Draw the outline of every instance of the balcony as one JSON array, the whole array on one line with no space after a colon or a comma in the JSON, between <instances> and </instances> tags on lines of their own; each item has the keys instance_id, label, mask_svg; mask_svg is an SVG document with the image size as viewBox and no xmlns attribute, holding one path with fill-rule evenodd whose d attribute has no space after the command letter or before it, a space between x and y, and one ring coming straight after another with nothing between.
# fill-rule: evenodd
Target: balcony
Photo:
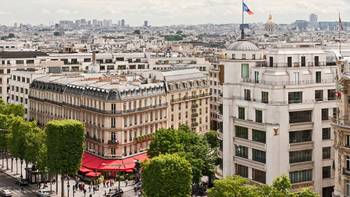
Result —
<instances>
[{"instance_id":1,"label":"balcony","mask_svg":"<svg viewBox=\"0 0 350 197\"><path fill-rule=\"evenodd\" d=\"M320 84L324 84L335 83L336 81L336 79L322 79L319 84L318 82L317 84L316 80L309 80L291 81L271 81L261 80L257 81L254 79L244 79L240 82L245 83L249 83L266 85L281 86L285 86L292 85L290 86L297 85L305 85Z\"/></svg>"},{"instance_id":2,"label":"balcony","mask_svg":"<svg viewBox=\"0 0 350 197\"><path fill-rule=\"evenodd\" d=\"M192 113L192 117L198 117L198 113Z\"/></svg>"},{"instance_id":3,"label":"balcony","mask_svg":"<svg viewBox=\"0 0 350 197\"><path fill-rule=\"evenodd\" d=\"M218 134L218 139L222 141L223 139L223 133L219 132L217 132Z\"/></svg>"},{"instance_id":4,"label":"balcony","mask_svg":"<svg viewBox=\"0 0 350 197\"><path fill-rule=\"evenodd\" d=\"M350 121L348 116L344 116L342 117L334 118L332 117L330 118L333 126L345 129L349 129L350 131Z\"/></svg>"},{"instance_id":5,"label":"balcony","mask_svg":"<svg viewBox=\"0 0 350 197\"><path fill-rule=\"evenodd\" d=\"M306 141L308 142L295 143L291 143L289 146L289 151L294 151L309 150L314 148L314 142L312 141Z\"/></svg>"},{"instance_id":6,"label":"balcony","mask_svg":"<svg viewBox=\"0 0 350 197\"><path fill-rule=\"evenodd\" d=\"M109 140L108 143L110 145L118 145L119 143L119 141L114 139L115 140Z\"/></svg>"},{"instance_id":7,"label":"balcony","mask_svg":"<svg viewBox=\"0 0 350 197\"><path fill-rule=\"evenodd\" d=\"M135 142L139 143L152 140L154 136L154 134L148 134L146 135L137 137L133 140L135 140Z\"/></svg>"},{"instance_id":8,"label":"balcony","mask_svg":"<svg viewBox=\"0 0 350 197\"><path fill-rule=\"evenodd\" d=\"M173 99L171 99L171 101L172 103L181 102L193 100L200 98L206 97L210 97L211 95L206 93L204 94L202 94L190 96L185 96L181 98Z\"/></svg>"},{"instance_id":9,"label":"balcony","mask_svg":"<svg viewBox=\"0 0 350 197\"><path fill-rule=\"evenodd\" d=\"M331 66L335 66L337 65L336 62L328 62L320 61L318 62L305 62L305 64L303 64L300 62L292 62L291 66L290 64L289 66L287 62L275 63L272 64L272 65L268 62L258 62L256 65L256 67L271 68L275 68L273 69L280 68L285 68L283 69L290 68L296 68L303 67L301 68L314 67L320 67Z\"/></svg>"},{"instance_id":10,"label":"balcony","mask_svg":"<svg viewBox=\"0 0 350 197\"><path fill-rule=\"evenodd\" d=\"M191 107L192 109L197 108L198 108L198 104L192 104Z\"/></svg>"},{"instance_id":11,"label":"balcony","mask_svg":"<svg viewBox=\"0 0 350 197\"><path fill-rule=\"evenodd\" d=\"M195 127L199 125L197 122L192 122L192 127Z\"/></svg>"}]
</instances>

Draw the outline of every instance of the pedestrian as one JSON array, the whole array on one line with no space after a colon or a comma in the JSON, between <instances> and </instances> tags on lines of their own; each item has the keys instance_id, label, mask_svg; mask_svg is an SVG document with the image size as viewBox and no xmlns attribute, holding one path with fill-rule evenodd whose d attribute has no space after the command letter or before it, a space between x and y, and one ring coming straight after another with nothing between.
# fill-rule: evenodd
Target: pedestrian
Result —
<instances>
[{"instance_id":1,"label":"pedestrian","mask_svg":"<svg viewBox=\"0 0 350 197\"><path fill-rule=\"evenodd\" d=\"M128 179L126 179L125 182L126 186L128 186Z\"/></svg>"},{"instance_id":2,"label":"pedestrian","mask_svg":"<svg viewBox=\"0 0 350 197\"><path fill-rule=\"evenodd\" d=\"M105 189L105 194L103 195L107 196L107 193Z\"/></svg>"},{"instance_id":3,"label":"pedestrian","mask_svg":"<svg viewBox=\"0 0 350 197\"><path fill-rule=\"evenodd\" d=\"M92 197L92 194L90 194L89 197Z\"/></svg>"}]
</instances>

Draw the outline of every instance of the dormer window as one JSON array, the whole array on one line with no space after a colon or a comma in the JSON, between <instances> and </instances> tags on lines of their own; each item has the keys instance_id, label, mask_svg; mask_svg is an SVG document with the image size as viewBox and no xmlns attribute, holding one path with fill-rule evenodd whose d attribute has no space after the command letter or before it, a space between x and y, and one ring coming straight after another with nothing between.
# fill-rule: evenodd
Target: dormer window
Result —
<instances>
[{"instance_id":1,"label":"dormer window","mask_svg":"<svg viewBox=\"0 0 350 197\"><path fill-rule=\"evenodd\" d=\"M233 55L232 53L232 59L235 59L236 58L234 53Z\"/></svg>"},{"instance_id":2,"label":"dormer window","mask_svg":"<svg viewBox=\"0 0 350 197\"><path fill-rule=\"evenodd\" d=\"M253 54L252 57L253 60L257 59L256 58L256 54Z\"/></svg>"},{"instance_id":3,"label":"dormer window","mask_svg":"<svg viewBox=\"0 0 350 197\"><path fill-rule=\"evenodd\" d=\"M242 54L242 59L245 60L246 58L246 54Z\"/></svg>"}]
</instances>

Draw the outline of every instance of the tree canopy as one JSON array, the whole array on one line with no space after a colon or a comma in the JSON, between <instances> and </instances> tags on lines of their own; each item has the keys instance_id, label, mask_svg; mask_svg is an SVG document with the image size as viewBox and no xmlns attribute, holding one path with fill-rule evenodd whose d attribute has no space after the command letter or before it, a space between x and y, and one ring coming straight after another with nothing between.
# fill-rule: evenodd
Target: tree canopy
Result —
<instances>
[{"instance_id":1,"label":"tree canopy","mask_svg":"<svg viewBox=\"0 0 350 197\"><path fill-rule=\"evenodd\" d=\"M299 191L293 191L291 183L288 177L286 176L277 177L274 181L272 185L258 185L250 183L249 180L238 176L232 176L234 177L229 177L222 179L214 181L214 187L208 190L208 197L268 197L318 197L318 194L312 192L309 188L305 188Z\"/></svg>"},{"instance_id":2,"label":"tree canopy","mask_svg":"<svg viewBox=\"0 0 350 197\"><path fill-rule=\"evenodd\" d=\"M198 183L203 175L211 175L214 169L217 154L210 150L209 145L203 136L191 131L187 126L181 125L178 130L170 129L160 129L156 132L152 142L148 151L148 155L152 158L161 154L171 154L176 153L182 156L191 163L193 176L193 183Z\"/></svg>"},{"instance_id":3,"label":"tree canopy","mask_svg":"<svg viewBox=\"0 0 350 197\"><path fill-rule=\"evenodd\" d=\"M82 123L78 121L72 120L55 120L47 123L46 127L46 131L47 139L46 137L47 151L47 159L48 168L51 173L57 173L63 175L70 175L75 174L78 170L80 166L83 152L84 134L84 127Z\"/></svg>"},{"instance_id":4,"label":"tree canopy","mask_svg":"<svg viewBox=\"0 0 350 197\"><path fill-rule=\"evenodd\" d=\"M143 179L142 187L146 197L166 197L170 196L175 197L185 197L191 195L191 189L192 175L191 164L187 160L180 156L176 154L165 154L153 158L147 161L143 164L143 168L142 181Z\"/></svg>"}]
</instances>

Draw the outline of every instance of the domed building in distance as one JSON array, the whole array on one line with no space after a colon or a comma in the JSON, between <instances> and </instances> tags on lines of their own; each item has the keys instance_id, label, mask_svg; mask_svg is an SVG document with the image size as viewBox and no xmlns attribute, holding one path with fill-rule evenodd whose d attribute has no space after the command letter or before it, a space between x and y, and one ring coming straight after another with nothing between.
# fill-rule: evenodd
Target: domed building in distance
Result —
<instances>
[{"instance_id":1,"label":"domed building in distance","mask_svg":"<svg viewBox=\"0 0 350 197\"><path fill-rule=\"evenodd\" d=\"M272 16L270 13L267 23L265 25L265 32L266 30L269 34L273 34L274 33L276 24L272 21Z\"/></svg>"}]
</instances>

